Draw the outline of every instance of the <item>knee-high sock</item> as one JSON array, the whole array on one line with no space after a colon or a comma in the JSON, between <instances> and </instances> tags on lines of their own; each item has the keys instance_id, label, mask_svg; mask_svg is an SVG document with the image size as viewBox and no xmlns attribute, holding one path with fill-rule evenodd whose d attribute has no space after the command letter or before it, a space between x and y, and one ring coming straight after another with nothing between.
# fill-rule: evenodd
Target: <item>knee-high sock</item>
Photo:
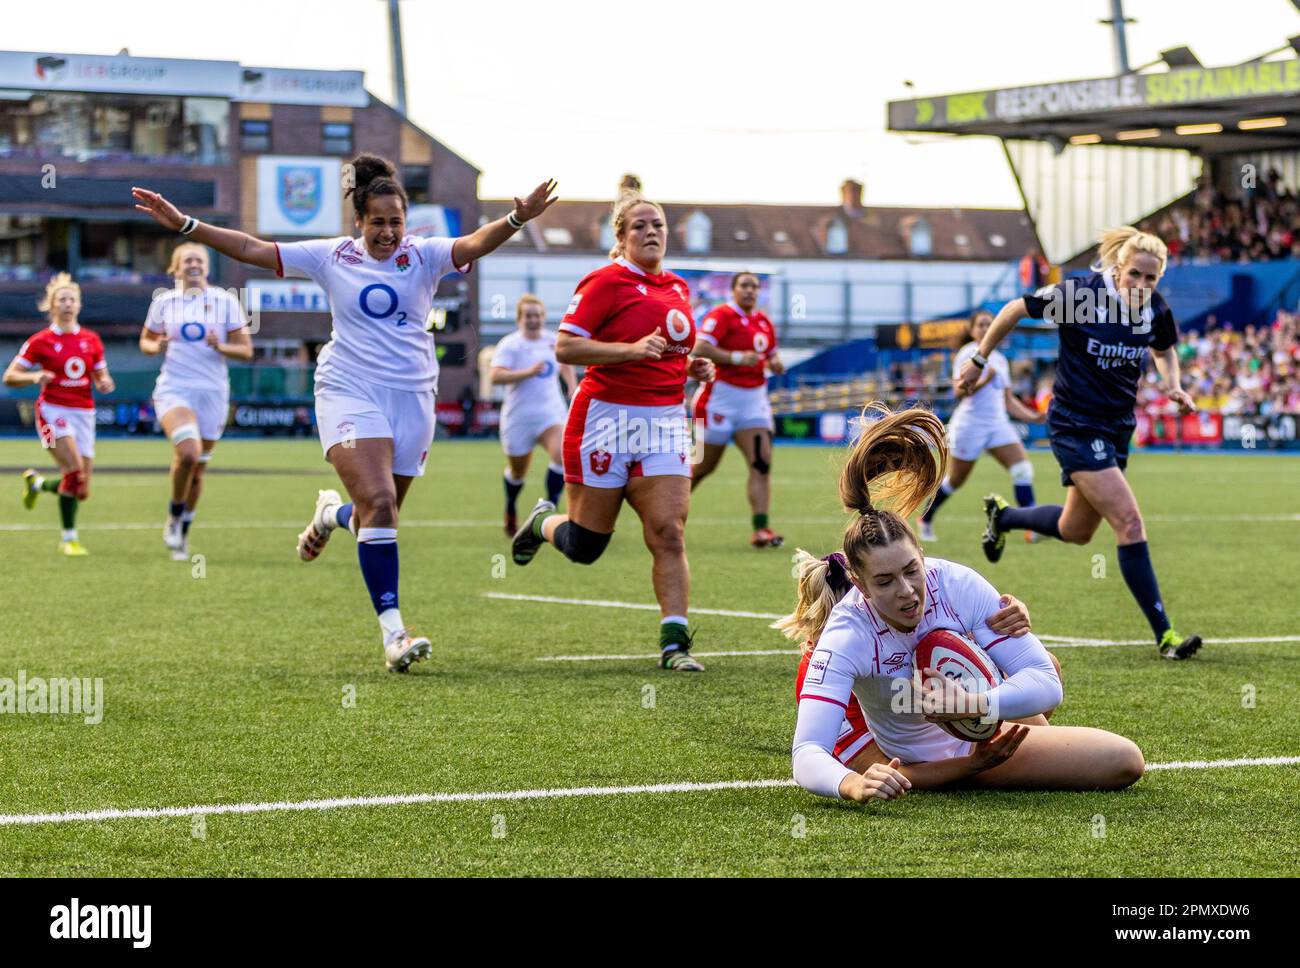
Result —
<instances>
[{"instance_id":1,"label":"knee-high sock","mask_svg":"<svg viewBox=\"0 0 1300 968\"><path fill-rule=\"evenodd\" d=\"M548 467L546 479L546 485L547 499L552 503L558 506L564 489L564 475L562 465L551 463Z\"/></svg>"},{"instance_id":2,"label":"knee-high sock","mask_svg":"<svg viewBox=\"0 0 1300 968\"><path fill-rule=\"evenodd\" d=\"M921 520L927 523L931 522L934 515L938 509L954 491L954 490L946 476L941 483L929 507L923 515Z\"/></svg>"},{"instance_id":3,"label":"knee-high sock","mask_svg":"<svg viewBox=\"0 0 1300 968\"><path fill-rule=\"evenodd\" d=\"M1117 556L1121 572L1130 591L1144 613L1154 633L1157 643L1171 624L1164 610L1156 577L1150 559L1148 543L1144 541L1133 544L1117 546Z\"/></svg>"},{"instance_id":4,"label":"knee-high sock","mask_svg":"<svg viewBox=\"0 0 1300 968\"><path fill-rule=\"evenodd\" d=\"M514 513L516 510L516 504L518 496L524 485L525 481L512 478L508 469L503 476L503 482L505 493L505 507L508 513Z\"/></svg>"},{"instance_id":5,"label":"knee-high sock","mask_svg":"<svg viewBox=\"0 0 1300 968\"><path fill-rule=\"evenodd\" d=\"M1060 539L1059 520L1063 511L1062 505L1038 505L1030 507L1002 509L998 517L998 526L1002 531L1024 529L1055 538Z\"/></svg>"},{"instance_id":6,"label":"knee-high sock","mask_svg":"<svg viewBox=\"0 0 1300 968\"><path fill-rule=\"evenodd\" d=\"M1023 507L1033 506L1035 503L1034 489L1032 484L1020 484L1014 484L1014 493L1016 502L1018 506Z\"/></svg>"},{"instance_id":7,"label":"knee-high sock","mask_svg":"<svg viewBox=\"0 0 1300 968\"><path fill-rule=\"evenodd\" d=\"M359 562L363 578L377 614L398 609L398 592L399 560L397 542L397 530L393 528L360 528L357 534Z\"/></svg>"},{"instance_id":8,"label":"knee-high sock","mask_svg":"<svg viewBox=\"0 0 1300 968\"><path fill-rule=\"evenodd\" d=\"M65 535L72 532L73 538L64 538L64 540L75 540L75 522L79 500L73 495L59 492L59 506L62 528Z\"/></svg>"},{"instance_id":9,"label":"knee-high sock","mask_svg":"<svg viewBox=\"0 0 1300 968\"><path fill-rule=\"evenodd\" d=\"M39 486L39 490L50 493L58 493L60 486L60 479L42 478Z\"/></svg>"}]
</instances>

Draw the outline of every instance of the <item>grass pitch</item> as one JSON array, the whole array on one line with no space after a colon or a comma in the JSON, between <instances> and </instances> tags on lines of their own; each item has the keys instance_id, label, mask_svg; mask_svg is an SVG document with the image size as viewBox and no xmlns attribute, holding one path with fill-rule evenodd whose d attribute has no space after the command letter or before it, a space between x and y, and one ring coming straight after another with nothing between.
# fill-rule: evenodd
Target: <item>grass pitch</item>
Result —
<instances>
[{"instance_id":1,"label":"grass pitch","mask_svg":"<svg viewBox=\"0 0 1300 968\"><path fill-rule=\"evenodd\" d=\"M82 676L104 680L103 722L88 726L79 715L1 715L0 815L438 793L474 793L788 778L796 657L786 654L705 658L704 676L656 670L657 615L650 611L486 598L485 592L650 603L649 557L626 508L607 555L584 569L545 548L526 570L512 565L500 523L502 457L494 443L439 442L402 511L402 613L434 641L434 656L407 676L388 675L350 537L338 535L317 563L298 563L293 548L319 488L338 485L314 441L229 441L219 445L191 539L194 563L172 563L159 538L167 494L165 441L100 441L93 495L78 521L91 558L57 556L57 510L49 495L25 512L15 472L0 477L0 678ZM1300 848L1294 838L1300 766L1153 771L1131 790L1114 794L921 793L864 808L819 799L789 787L343 807L323 810L0 825L0 873L12 875L1247 875L1295 874ZM1165 600L1179 630L1218 638L1295 636L1300 565L1300 459L1136 453L1129 474L1143 507ZM1210 644L1190 663L1159 662L1153 646L1059 647L1067 696L1054 722L1106 727L1134 738L1150 763L1300 755L1300 642ZM835 503L836 450L786 447L775 452L773 524L788 538L785 550L750 550L741 461L733 452L694 499L688 537L695 607L777 614L791 605L790 551L835 549L845 519ZM984 563L978 545L980 496L1010 483L988 459L938 516L932 554L968 563L1030 605L1037 632L1078 639L1147 639L1149 632L1122 581L1106 528L1090 547L1012 542L999 566ZM697 615L697 653L791 648L759 618ZM0 440L0 467L48 466L35 441ZM1034 453L1040 501L1063 498L1050 454ZM540 661L555 655L639 655L645 660ZM538 494L545 461L538 455L521 506Z\"/></svg>"}]
</instances>

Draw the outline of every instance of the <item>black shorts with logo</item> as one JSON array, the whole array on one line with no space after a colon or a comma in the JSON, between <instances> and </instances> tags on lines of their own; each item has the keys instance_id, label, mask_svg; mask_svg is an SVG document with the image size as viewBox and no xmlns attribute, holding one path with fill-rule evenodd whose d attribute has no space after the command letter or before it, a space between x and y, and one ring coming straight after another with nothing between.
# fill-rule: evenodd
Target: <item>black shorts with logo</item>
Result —
<instances>
[{"instance_id":1,"label":"black shorts with logo","mask_svg":"<svg viewBox=\"0 0 1300 968\"><path fill-rule=\"evenodd\" d=\"M1126 417L1097 417L1085 415L1065 407L1053 399L1049 412L1047 423L1050 435L1050 445L1061 469L1061 481L1064 486L1072 486L1071 475L1077 471L1088 471L1116 467L1123 471L1126 467L1130 442L1136 426L1136 418L1131 413Z\"/></svg>"}]
</instances>

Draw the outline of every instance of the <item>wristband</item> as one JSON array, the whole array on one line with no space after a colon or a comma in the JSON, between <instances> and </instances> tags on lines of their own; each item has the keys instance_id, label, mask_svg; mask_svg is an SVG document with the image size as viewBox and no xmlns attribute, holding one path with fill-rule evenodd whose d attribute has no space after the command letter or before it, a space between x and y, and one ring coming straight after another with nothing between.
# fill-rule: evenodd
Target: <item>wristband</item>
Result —
<instances>
[{"instance_id":1,"label":"wristband","mask_svg":"<svg viewBox=\"0 0 1300 968\"><path fill-rule=\"evenodd\" d=\"M191 216L186 216L182 225L178 230L180 234L185 235L191 234L199 224L199 220Z\"/></svg>"},{"instance_id":2,"label":"wristband","mask_svg":"<svg viewBox=\"0 0 1300 968\"><path fill-rule=\"evenodd\" d=\"M733 366L738 366L742 365L743 357L743 353L740 351L732 351L730 355L730 361Z\"/></svg>"},{"instance_id":3,"label":"wristband","mask_svg":"<svg viewBox=\"0 0 1300 968\"><path fill-rule=\"evenodd\" d=\"M517 217L513 210L506 215L507 223L516 231L522 228L525 222Z\"/></svg>"},{"instance_id":4,"label":"wristband","mask_svg":"<svg viewBox=\"0 0 1300 968\"><path fill-rule=\"evenodd\" d=\"M976 351L969 360L980 369L984 369L989 361L977 351Z\"/></svg>"}]
</instances>

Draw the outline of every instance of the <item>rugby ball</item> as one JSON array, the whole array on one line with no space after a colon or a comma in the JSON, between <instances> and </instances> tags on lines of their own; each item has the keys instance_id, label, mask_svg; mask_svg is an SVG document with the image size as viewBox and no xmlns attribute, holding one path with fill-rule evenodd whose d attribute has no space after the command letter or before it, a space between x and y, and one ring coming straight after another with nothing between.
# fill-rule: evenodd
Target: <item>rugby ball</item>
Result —
<instances>
[{"instance_id":1,"label":"rugby ball","mask_svg":"<svg viewBox=\"0 0 1300 968\"><path fill-rule=\"evenodd\" d=\"M935 629L924 635L914 650L914 662L916 670L934 669L945 677L959 681L965 688L973 692L984 692L1000 683L1001 675L996 665L984 650L965 636L948 629ZM996 735L1002 721L984 722L977 718L943 722L935 724L956 738L976 742L987 740Z\"/></svg>"}]
</instances>

